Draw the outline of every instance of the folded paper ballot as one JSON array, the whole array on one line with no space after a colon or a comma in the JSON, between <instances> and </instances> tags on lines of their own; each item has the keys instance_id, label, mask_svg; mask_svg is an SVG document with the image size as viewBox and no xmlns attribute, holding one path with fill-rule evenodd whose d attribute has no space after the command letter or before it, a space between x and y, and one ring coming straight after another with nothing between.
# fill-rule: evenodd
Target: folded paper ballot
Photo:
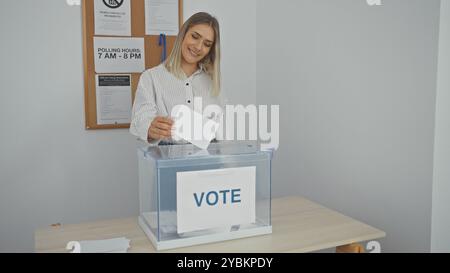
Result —
<instances>
[{"instance_id":1,"label":"folded paper ballot","mask_svg":"<svg viewBox=\"0 0 450 273\"><path fill-rule=\"evenodd\" d=\"M184 105L177 105L172 112L172 118L174 121L172 128L172 136L175 141L183 140L187 141L200 148L206 150L211 142L215 137L220 124L221 114L213 115L214 118L208 118Z\"/></svg>"},{"instance_id":2,"label":"folded paper ballot","mask_svg":"<svg viewBox=\"0 0 450 273\"><path fill-rule=\"evenodd\" d=\"M176 233L177 229L176 216L176 211L161 211L159 215L159 219L161 224L159 226L160 230L165 233ZM157 229L158 227L158 216L157 212L145 212L144 211L143 216L146 221L152 229Z\"/></svg>"},{"instance_id":3,"label":"folded paper ballot","mask_svg":"<svg viewBox=\"0 0 450 273\"><path fill-rule=\"evenodd\" d=\"M172 233L177 235L182 238L194 237L198 236L214 234L233 232L233 231L249 229L257 227L256 223L242 225L226 226L213 228L194 231L182 233L178 233L177 228L177 224L176 211L161 211L159 214L160 220L160 226L159 224L160 231L166 234ZM158 225L158 216L157 212L144 212L143 217L152 229L157 229Z\"/></svg>"},{"instance_id":4,"label":"folded paper ballot","mask_svg":"<svg viewBox=\"0 0 450 273\"><path fill-rule=\"evenodd\" d=\"M103 240L95 240L73 241L69 242L66 247L67 250L72 250L71 253L126 253L130 245L130 240L124 237L119 238L115 238Z\"/></svg>"}]
</instances>

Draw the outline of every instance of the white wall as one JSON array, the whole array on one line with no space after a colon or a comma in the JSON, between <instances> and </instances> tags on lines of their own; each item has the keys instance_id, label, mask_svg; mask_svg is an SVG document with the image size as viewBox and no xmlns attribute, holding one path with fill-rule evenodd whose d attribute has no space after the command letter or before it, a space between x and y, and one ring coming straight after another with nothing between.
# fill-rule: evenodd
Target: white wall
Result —
<instances>
[{"instance_id":1,"label":"white wall","mask_svg":"<svg viewBox=\"0 0 450 273\"><path fill-rule=\"evenodd\" d=\"M84 126L84 99L82 54L81 7L70 7L63 1L7 0L0 10L0 77L1 81L0 104L0 121L2 125L0 137L0 251L34 251L33 233L35 228L47 226L52 223L60 222L65 224L93 220L138 215L137 163L134 138L125 130L85 131ZM237 1L213 1L185 0L185 18L195 10L202 10L216 14L222 24L223 63L224 85L231 101L254 102L256 98L255 81L255 0L242 3Z\"/></svg>"},{"instance_id":2,"label":"white wall","mask_svg":"<svg viewBox=\"0 0 450 273\"><path fill-rule=\"evenodd\" d=\"M188 18L193 14L200 11L207 11L217 18L219 22L221 30L222 56L221 60L222 64L223 90L229 103L247 105L256 103L256 0L246 0L242 1L236 0L189 0L184 2L184 17Z\"/></svg>"},{"instance_id":3,"label":"white wall","mask_svg":"<svg viewBox=\"0 0 450 273\"><path fill-rule=\"evenodd\" d=\"M407 0L383 0L383 6L369 7L364 0L258 0L257 6L257 100L259 104L280 104L280 146L273 163L273 191L275 196L300 194L386 231L387 239L381 240L383 251L410 251L425 252L430 250L432 174L439 10L439 1Z\"/></svg>"},{"instance_id":4,"label":"white wall","mask_svg":"<svg viewBox=\"0 0 450 273\"><path fill-rule=\"evenodd\" d=\"M449 165L450 159L450 1L445 0L441 2L439 47L438 80L436 106L436 122L435 137L434 160L433 197L432 218L431 251L435 252L450 252L450 169Z\"/></svg>"}]
</instances>

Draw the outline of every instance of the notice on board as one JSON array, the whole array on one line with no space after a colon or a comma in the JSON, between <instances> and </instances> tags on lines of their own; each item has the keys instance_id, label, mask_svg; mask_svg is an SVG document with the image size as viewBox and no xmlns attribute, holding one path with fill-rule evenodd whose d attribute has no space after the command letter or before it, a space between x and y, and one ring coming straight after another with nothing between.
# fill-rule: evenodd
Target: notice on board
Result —
<instances>
[{"instance_id":1,"label":"notice on board","mask_svg":"<svg viewBox=\"0 0 450 273\"><path fill-rule=\"evenodd\" d=\"M132 105L131 100L131 75L96 75L96 90L97 112L97 124L101 125L122 124L126 124L131 122L131 109Z\"/></svg>"},{"instance_id":2,"label":"notice on board","mask_svg":"<svg viewBox=\"0 0 450 273\"><path fill-rule=\"evenodd\" d=\"M131 36L131 0L95 0L94 5L95 23L94 21L95 29L95 35L118 36Z\"/></svg>"},{"instance_id":3,"label":"notice on board","mask_svg":"<svg viewBox=\"0 0 450 273\"><path fill-rule=\"evenodd\" d=\"M145 0L145 7L146 35L158 35L163 34L171 36L175 36L178 35L179 27L179 0Z\"/></svg>"},{"instance_id":4,"label":"notice on board","mask_svg":"<svg viewBox=\"0 0 450 273\"><path fill-rule=\"evenodd\" d=\"M94 47L95 69L95 73L142 73L145 69L145 61L144 38L118 38L94 37Z\"/></svg>"}]
</instances>

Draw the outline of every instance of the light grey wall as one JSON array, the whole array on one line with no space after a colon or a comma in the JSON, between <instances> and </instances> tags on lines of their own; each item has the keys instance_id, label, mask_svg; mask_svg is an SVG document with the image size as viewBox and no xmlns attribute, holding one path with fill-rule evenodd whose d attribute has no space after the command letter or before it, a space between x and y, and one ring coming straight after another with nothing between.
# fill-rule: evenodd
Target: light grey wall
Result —
<instances>
[{"instance_id":1,"label":"light grey wall","mask_svg":"<svg viewBox=\"0 0 450 273\"><path fill-rule=\"evenodd\" d=\"M28 252L34 249L33 233L36 228L59 222L66 224L101 219L138 215L137 163L134 138L125 130L84 131L84 97L82 56L81 7L70 7L63 1L8 0L0 10L0 57L1 61L0 70L0 121L2 125L0 139L0 252ZM230 100L242 99L248 103L255 100L255 54L254 34L255 21L254 0L243 3L237 1L225 7L220 1L185 0L185 15L189 15L195 8L217 13L223 27L224 85L228 87ZM246 78L242 77L247 71L247 67L238 64L250 64L253 76ZM249 32L251 43L234 39L230 36L244 38ZM243 94L236 86L244 86L247 92Z\"/></svg>"},{"instance_id":2,"label":"light grey wall","mask_svg":"<svg viewBox=\"0 0 450 273\"><path fill-rule=\"evenodd\" d=\"M257 101L261 104L280 104L280 147L276 154L273 166L273 187L275 196L300 194L386 231L387 239L381 240L383 251L425 252L430 250L432 174L439 12L439 0L383 0L383 6L368 6L364 0L258 0L257 5Z\"/></svg>"},{"instance_id":3,"label":"light grey wall","mask_svg":"<svg viewBox=\"0 0 450 273\"><path fill-rule=\"evenodd\" d=\"M445 0L441 2L440 26L439 49L438 74L437 99L436 102L436 122L435 137L434 160L433 198L432 217L431 251L435 252L450 252L450 169L449 165L450 159L450 1Z\"/></svg>"},{"instance_id":4,"label":"light grey wall","mask_svg":"<svg viewBox=\"0 0 450 273\"><path fill-rule=\"evenodd\" d=\"M196 0L184 1L184 17L188 18L196 12L205 11L209 12L219 20L220 28L222 50L221 63L222 63L221 70L223 81L222 87L228 102L231 104L240 104L247 105L256 103L256 2L257 0Z\"/></svg>"},{"instance_id":5,"label":"light grey wall","mask_svg":"<svg viewBox=\"0 0 450 273\"><path fill-rule=\"evenodd\" d=\"M81 33L81 8L67 6L65 1L43 1L22 0L3 3L0 13L1 43L0 47L1 113L0 162L0 251L34 251L33 229L58 222L66 223L133 215L137 214L138 202L135 145L134 139L126 130L84 131L84 98Z\"/></svg>"}]
</instances>

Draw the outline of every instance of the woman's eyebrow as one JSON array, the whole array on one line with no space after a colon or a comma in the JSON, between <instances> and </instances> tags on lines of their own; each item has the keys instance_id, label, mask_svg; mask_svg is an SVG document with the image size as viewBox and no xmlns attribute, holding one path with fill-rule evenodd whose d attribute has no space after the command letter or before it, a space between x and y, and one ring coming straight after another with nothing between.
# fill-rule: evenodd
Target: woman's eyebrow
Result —
<instances>
[{"instance_id":1,"label":"woman's eyebrow","mask_svg":"<svg viewBox=\"0 0 450 273\"><path fill-rule=\"evenodd\" d=\"M201 34L195 31L193 31L193 32L201 37L203 37ZM208 42L213 43L213 42L207 39L204 39Z\"/></svg>"}]
</instances>

